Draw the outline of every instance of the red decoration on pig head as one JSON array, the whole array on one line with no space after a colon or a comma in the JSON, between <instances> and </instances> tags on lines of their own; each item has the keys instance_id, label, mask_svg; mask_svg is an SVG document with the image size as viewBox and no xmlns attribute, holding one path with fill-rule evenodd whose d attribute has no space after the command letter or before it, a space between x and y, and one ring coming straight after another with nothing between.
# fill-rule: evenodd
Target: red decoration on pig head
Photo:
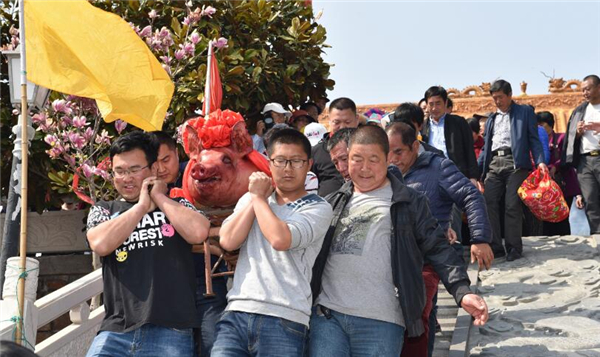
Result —
<instances>
[{"instance_id":1,"label":"red decoration on pig head","mask_svg":"<svg viewBox=\"0 0 600 357\"><path fill-rule=\"evenodd\" d=\"M234 205L247 190L249 177L252 172L261 170L271 176L267 159L262 155L254 150L252 140L247 131L245 122L240 114L229 110L216 110L204 118L200 117L188 120L184 126L183 135L184 148L190 159L184 173L182 189L171 189L171 197L184 197L199 207L228 207Z\"/></svg>"}]
</instances>

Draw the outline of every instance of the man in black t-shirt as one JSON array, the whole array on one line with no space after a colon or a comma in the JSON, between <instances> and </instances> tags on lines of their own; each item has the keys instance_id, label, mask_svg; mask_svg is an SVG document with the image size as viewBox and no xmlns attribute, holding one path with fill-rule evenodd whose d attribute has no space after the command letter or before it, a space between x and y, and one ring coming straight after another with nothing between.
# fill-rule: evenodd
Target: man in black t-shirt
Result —
<instances>
[{"instance_id":1,"label":"man in black t-shirt","mask_svg":"<svg viewBox=\"0 0 600 357\"><path fill-rule=\"evenodd\" d=\"M196 350L200 356L209 357L215 338L216 325L227 304L227 277L212 277L212 287L214 296L204 296L207 291L205 265L205 258L202 246L196 246L193 256L196 278L196 298L197 320L201 327L195 331L195 338ZM177 146L175 140L164 131L156 131L152 133L159 143L157 163L158 167L158 176L166 182L169 188L182 188L182 180L187 162L179 163ZM215 273L222 273L227 271L226 261L222 261L217 266ZM219 260L219 256L212 253L211 258L211 267L215 266ZM219 249L213 242L210 249Z\"/></svg>"},{"instance_id":2,"label":"man in black t-shirt","mask_svg":"<svg viewBox=\"0 0 600 357\"><path fill-rule=\"evenodd\" d=\"M92 206L88 218L87 238L91 249L102 257L103 265L105 316L99 331L88 352L87 356L112 355L126 356L135 355L162 355L193 356L192 328L197 327L195 303L195 282L191 245L203 242L208 235L209 223L205 216L184 199L173 200L166 196L167 184L157 177L156 161L158 152L158 142L151 136L142 132L133 132L116 140L110 148L114 185L122 199L109 202L101 201Z\"/></svg>"}]
</instances>

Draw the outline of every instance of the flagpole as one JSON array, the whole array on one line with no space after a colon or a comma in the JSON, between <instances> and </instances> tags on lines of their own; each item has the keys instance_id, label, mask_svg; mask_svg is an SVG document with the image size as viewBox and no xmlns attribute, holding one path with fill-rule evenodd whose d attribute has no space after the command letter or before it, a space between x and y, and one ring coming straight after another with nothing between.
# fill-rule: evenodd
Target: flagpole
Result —
<instances>
[{"instance_id":1,"label":"flagpole","mask_svg":"<svg viewBox=\"0 0 600 357\"><path fill-rule=\"evenodd\" d=\"M21 143L21 182L20 246L20 257L18 287L17 296L18 300L19 318L16 325L15 342L23 346L23 337L24 333L23 329L24 323L23 318L24 314L26 267L27 226L27 217L28 197L27 193L28 181L28 151L27 118L28 114L27 97L26 53L24 10L24 0L19 0L19 20L20 38L21 42L20 46L21 82L21 117L21 136L23 139Z\"/></svg>"},{"instance_id":2,"label":"flagpole","mask_svg":"<svg viewBox=\"0 0 600 357\"><path fill-rule=\"evenodd\" d=\"M205 88L204 99L205 109L203 113L205 119L210 113L211 95L210 91L211 83L211 70L213 51L213 42L211 39L208 44L208 52L207 67L207 71Z\"/></svg>"}]
</instances>

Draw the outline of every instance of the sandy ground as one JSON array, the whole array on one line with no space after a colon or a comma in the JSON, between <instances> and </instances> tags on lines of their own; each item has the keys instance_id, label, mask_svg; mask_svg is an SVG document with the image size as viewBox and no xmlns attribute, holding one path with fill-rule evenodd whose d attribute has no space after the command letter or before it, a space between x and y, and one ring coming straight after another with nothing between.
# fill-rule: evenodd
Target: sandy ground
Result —
<instances>
[{"instance_id":1,"label":"sandy ground","mask_svg":"<svg viewBox=\"0 0 600 357\"><path fill-rule=\"evenodd\" d=\"M534 357L573 356L600 356L600 260L599 251L593 238L586 238L579 236L567 236L565 237L524 237L524 258L511 262L496 262L492 269L480 273L481 280L479 291L486 300L490 309L490 320L483 328L472 327L469 344L470 356L519 356Z\"/></svg>"}]
</instances>

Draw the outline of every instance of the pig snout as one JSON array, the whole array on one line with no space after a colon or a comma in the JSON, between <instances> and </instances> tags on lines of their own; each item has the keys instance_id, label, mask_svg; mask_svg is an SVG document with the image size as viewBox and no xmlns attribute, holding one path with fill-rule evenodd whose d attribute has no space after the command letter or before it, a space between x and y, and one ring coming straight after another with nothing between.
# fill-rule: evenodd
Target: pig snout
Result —
<instances>
[{"instance_id":1,"label":"pig snout","mask_svg":"<svg viewBox=\"0 0 600 357\"><path fill-rule=\"evenodd\" d=\"M211 165L207 165L199 163L192 167L191 173L190 173L193 179L200 181L206 180L215 177L219 176L219 170L217 166Z\"/></svg>"}]
</instances>

